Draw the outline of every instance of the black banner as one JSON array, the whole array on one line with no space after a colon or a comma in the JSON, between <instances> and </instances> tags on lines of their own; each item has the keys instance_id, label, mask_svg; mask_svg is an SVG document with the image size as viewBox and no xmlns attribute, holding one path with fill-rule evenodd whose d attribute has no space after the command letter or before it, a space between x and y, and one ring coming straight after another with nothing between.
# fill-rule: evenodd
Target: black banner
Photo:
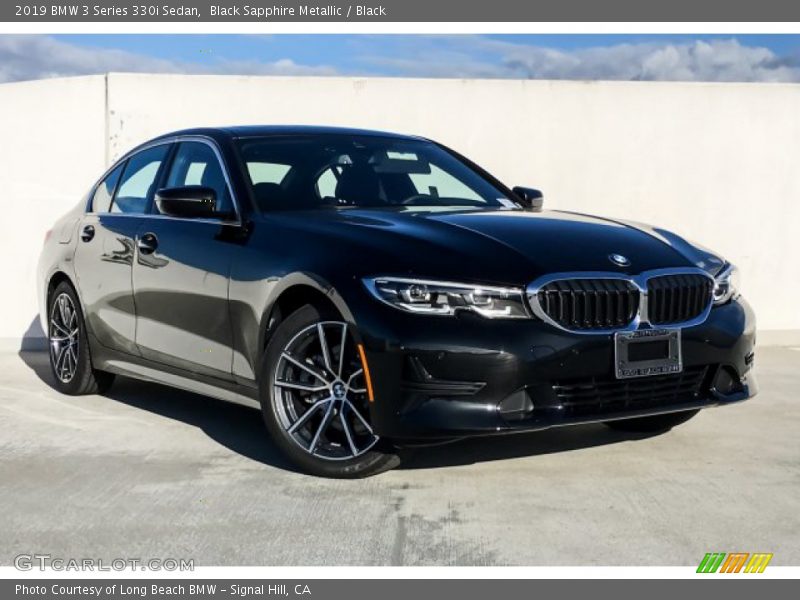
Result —
<instances>
[{"instance_id":1,"label":"black banner","mask_svg":"<svg viewBox=\"0 0 800 600\"><path fill-rule=\"evenodd\" d=\"M271 580L244 579L240 580L169 580L165 579L93 580L64 579L60 580L5 580L0 583L0 596L5 600L141 600L174 600L178 598L191 598L195 600L219 600L223 599L254 600L285 598L292 600L366 600L372 598L391 600L458 598L462 600L482 600L500 598L507 600L526 600L537 597L604 598L624 599L673 600L677 598L724 597L728 600L750 599L757 596L767 598L790 598L796 596L796 580L764 579L710 575L701 580L525 580Z\"/></svg>"}]
</instances>

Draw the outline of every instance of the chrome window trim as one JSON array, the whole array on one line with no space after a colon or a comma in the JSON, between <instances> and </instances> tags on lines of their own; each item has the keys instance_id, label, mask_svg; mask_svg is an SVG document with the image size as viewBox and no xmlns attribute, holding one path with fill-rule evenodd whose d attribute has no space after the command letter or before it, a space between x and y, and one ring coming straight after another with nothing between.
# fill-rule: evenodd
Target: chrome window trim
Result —
<instances>
[{"instance_id":1,"label":"chrome window trim","mask_svg":"<svg viewBox=\"0 0 800 600\"><path fill-rule=\"evenodd\" d=\"M108 215L128 217L142 217L224 225L239 226L243 225L242 214L239 201L234 191L229 173L228 168L216 143L212 138L197 134L192 134L167 137L151 141L141 145L130 151L113 163L95 184L92 188L89 200L86 205L85 215ZM203 143L211 148L220 165L232 202L236 216L234 220L218 218L206 218L198 219L149 213L118 213L89 211L89 204L93 199L97 186L102 183L109 173L121 164L139 153L158 146L172 144L178 144L182 142L196 142Z\"/></svg>"},{"instance_id":2,"label":"chrome window trim","mask_svg":"<svg viewBox=\"0 0 800 600\"><path fill-rule=\"evenodd\" d=\"M173 138L165 138L145 143L136 147L123 155L118 159L106 170L92 187L89 195L90 197L86 204L84 213L87 215L111 215L118 216L123 215L143 217L148 213L113 213L109 211L98 212L90 209L93 208L92 201L97 188L113 170L127 161L136 154L154 147L173 143ZM118 182L112 198L112 204L117 191L120 182ZM124 169L122 175L124 175Z\"/></svg>"},{"instance_id":3,"label":"chrome window trim","mask_svg":"<svg viewBox=\"0 0 800 600\"><path fill-rule=\"evenodd\" d=\"M107 214L104 212L99 212L94 210L94 202L96 193L98 192L100 187L110 176L116 169L121 169L120 173L111 195L111 202L115 196L124 172L124 161L118 160L109 167L103 174L96 183L93 184L89 190L84 211L85 214Z\"/></svg>"},{"instance_id":4,"label":"chrome window trim","mask_svg":"<svg viewBox=\"0 0 800 600\"><path fill-rule=\"evenodd\" d=\"M552 273L537 278L524 289L531 309L536 317L560 330L579 335L607 335L619 332L626 332L650 328L662 329L687 328L702 324L708 317L713 306L713 296L709 297L706 307L702 314L692 320L665 325L651 325L648 315L648 299L647 284L650 279L666 275L703 275L714 285L714 277L705 270L695 267L677 267L649 270L633 275L601 271L583 271ZM639 306L633 320L625 327L617 328L582 330L566 328L550 317L539 304L538 293L544 286L555 281L570 280L576 279L612 279L625 281L634 285L639 290Z\"/></svg>"}]
</instances>

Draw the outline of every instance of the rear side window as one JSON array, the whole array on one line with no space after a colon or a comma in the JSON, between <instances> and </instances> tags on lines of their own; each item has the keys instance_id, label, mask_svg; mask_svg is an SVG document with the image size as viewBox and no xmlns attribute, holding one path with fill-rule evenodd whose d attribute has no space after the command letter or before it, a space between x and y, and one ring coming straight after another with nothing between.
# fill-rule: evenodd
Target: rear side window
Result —
<instances>
[{"instance_id":1,"label":"rear side window","mask_svg":"<svg viewBox=\"0 0 800 600\"><path fill-rule=\"evenodd\" d=\"M108 174L104 180L98 185L93 196L91 205L90 212L103 213L109 211L112 198L124 166L124 164L121 164Z\"/></svg>"},{"instance_id":2,"label":"rear side window","mask_svg":"<svg viewBox=\"0 0 800 600\"><path fill-rule=\"evenodd\" d=\"M128 213L141 214L146 211L149 198L153 194L160 168L166 157L169 147L165 144L144 150L133 156L128 160L118 189L111 206L111 213Z\"/></svg>"}]
</instances>

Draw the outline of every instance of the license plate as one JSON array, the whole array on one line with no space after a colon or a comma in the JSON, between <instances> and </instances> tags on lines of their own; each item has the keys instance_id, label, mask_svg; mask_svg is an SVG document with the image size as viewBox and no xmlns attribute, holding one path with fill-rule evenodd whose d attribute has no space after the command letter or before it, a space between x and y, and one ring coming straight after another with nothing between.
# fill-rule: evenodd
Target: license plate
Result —
<instances>
[{"instance_id":1,"label":"license plate","mask_svg":"<svg viewBox=\"0 0 800 600\"><path fill-rule=\"evenodd\" d=\"M618 332L614 335L616 376L619 379L678 373L682 371L681 338L679 329L649 329L629 332Z\"/></svg>"}]
</instances>

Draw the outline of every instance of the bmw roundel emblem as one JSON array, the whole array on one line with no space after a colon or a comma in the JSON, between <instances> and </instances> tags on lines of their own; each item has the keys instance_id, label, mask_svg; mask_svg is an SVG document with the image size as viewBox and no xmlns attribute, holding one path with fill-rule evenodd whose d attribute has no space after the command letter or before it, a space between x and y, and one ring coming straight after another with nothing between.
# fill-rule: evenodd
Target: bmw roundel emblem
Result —
<instances>
[{"instance_id":1,"label":"bmw roundel emblem","mask_svg":"<svg viewBox=\"0 0 800 600\"><path fill-rule=\"evenodd\" d=\"M609 255L609 260L616 265L621 267L625 267L630 265L631 263L629 259L623 255L614 253Z\"/></svg>"}]
</instances>

